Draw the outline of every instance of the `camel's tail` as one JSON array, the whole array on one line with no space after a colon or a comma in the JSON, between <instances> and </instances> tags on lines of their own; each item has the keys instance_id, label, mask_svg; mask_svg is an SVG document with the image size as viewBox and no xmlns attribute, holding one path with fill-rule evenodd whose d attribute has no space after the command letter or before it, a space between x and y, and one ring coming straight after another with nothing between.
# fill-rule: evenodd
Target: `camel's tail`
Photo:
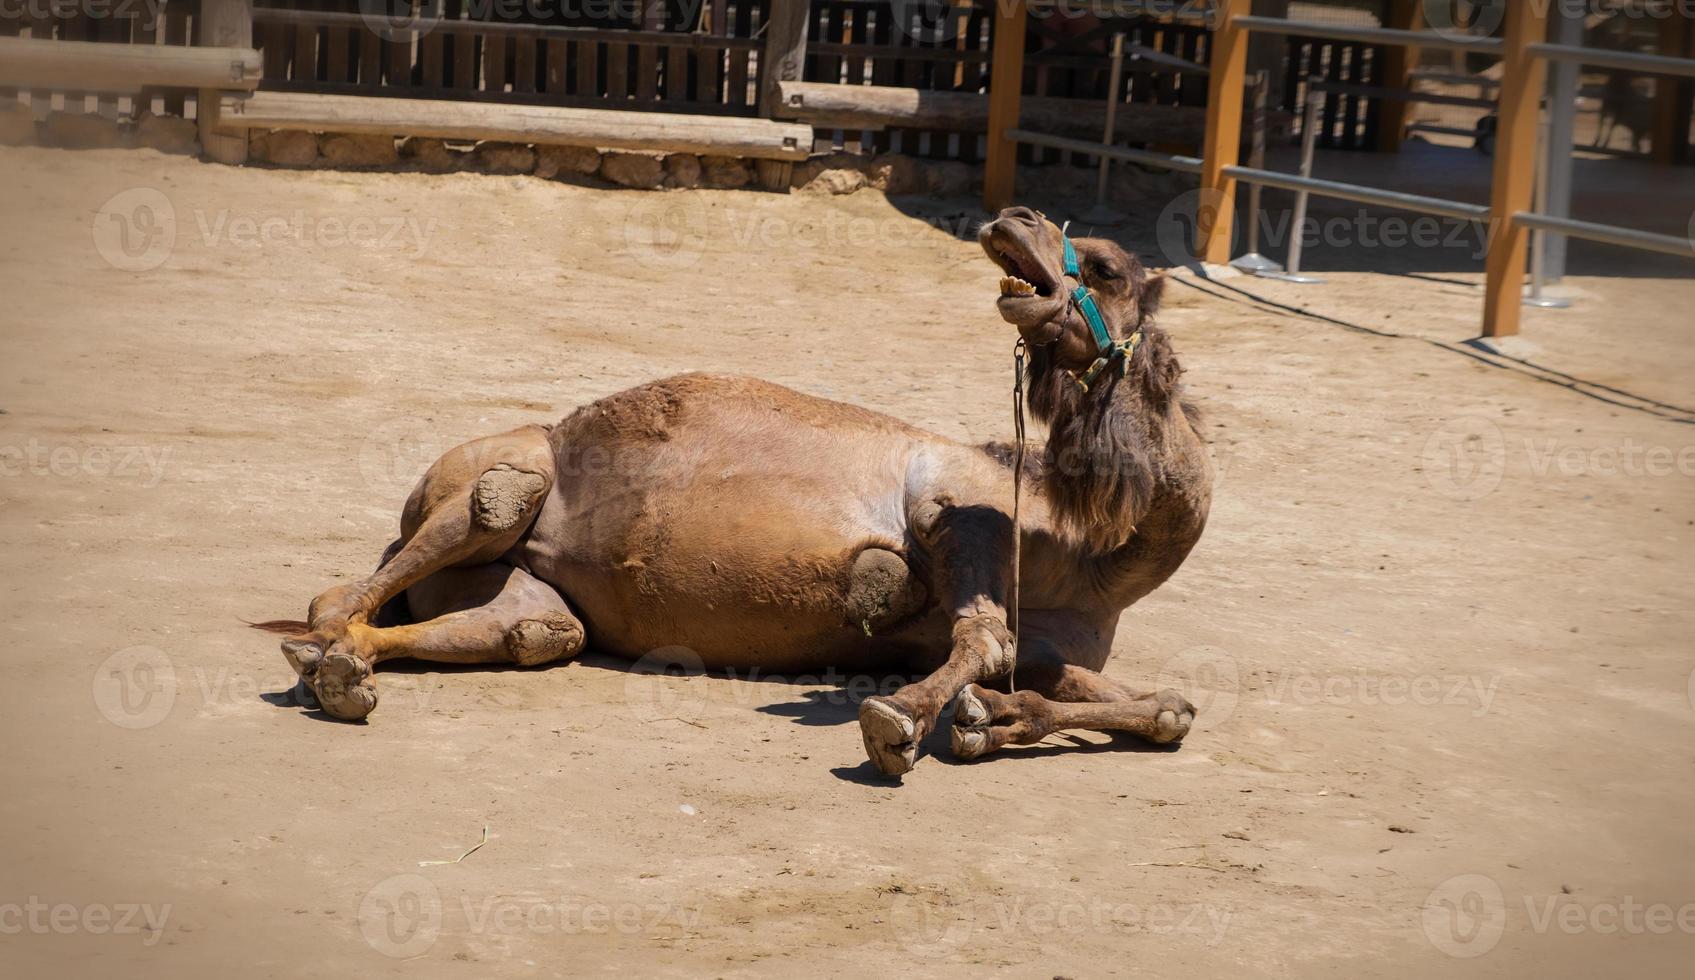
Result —
<instances>
[{"instance_id":1,"label":"camel's tail","mask_svg":"<svg viewBox=\"0 0 1695 980\"><path fill-rule=\"evenodd\" d=\"M310 625L304 621L288 620L270 620L259 622L250 622L246 623L249 627L266 632L285 635L296 635L310 632Z\"/></svg>"}]
</instances>

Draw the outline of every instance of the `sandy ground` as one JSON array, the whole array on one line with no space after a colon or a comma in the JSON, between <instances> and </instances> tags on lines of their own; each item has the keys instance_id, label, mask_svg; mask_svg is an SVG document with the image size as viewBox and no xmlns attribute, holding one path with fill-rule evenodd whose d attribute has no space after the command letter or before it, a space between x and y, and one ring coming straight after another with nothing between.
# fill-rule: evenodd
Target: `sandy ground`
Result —
<instances>
[{"instance_id":1,"label":"sandy ground","mask_svg":"<svg viewBox=\"0 0 1695 980\"><path fill-rule=\"evenodd\" d=\"M1331 283L1304 288L1253 280L1173 284L1168 310L1221 472L1211 527L1181 573L1128 614L1110 674L1180 685L1204 711L1184 747L1161 752L1087 733L962 766L937 741L901 786L870 778L853 720L862 686L838 678L764 679L634 675L605 657L534 671L389 670L369 725L333 724L295 704L276 643L240 620L302 615L310 595L372 566L412 480L443 447L690 368L744 372L893 413L961 439L1006 436L1010 334L991 309L997 272L956 230L975 215L966 204L712 192L617 193L520 178L244 171L141 152L0 151L0 469L3 785L0 801L0 973L10 977L577 976L981 975L1346 977L1671 975L1695 958L1694 727L1694 281L1653 276L1573 279L1578 309L1531 313L1516 361L1469 348L1481 301L1475 268L1423 270L1432 250L1380 248L1372 258L1409 275L1366 273L1357 247L1314 251ZM1161 197L1139 199L1132 241L1152 251Z\"/></svg>"}]
</instances>

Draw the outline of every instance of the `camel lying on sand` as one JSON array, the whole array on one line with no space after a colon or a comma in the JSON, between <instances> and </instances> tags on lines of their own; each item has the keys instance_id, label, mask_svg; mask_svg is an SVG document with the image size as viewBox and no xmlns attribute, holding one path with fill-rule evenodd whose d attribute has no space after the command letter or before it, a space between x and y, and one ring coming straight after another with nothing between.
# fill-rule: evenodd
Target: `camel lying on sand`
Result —
<instances>
[{"instance_id":1,"label":"camel lying on sand","mask_svg":"<svg viewBox=\"0 0 1695 980\"><path fill-rule=\"evenodd\" d=\"M858 717L868 757L885 774L905 773L948 702L955 701L952 749L969 759L1066 729L1124 731L1164 744L1185 736L1196 711L1178 692L1138 690L1102 675L1121 612L1174 574L1202 532L1210 503L1211 470L1193 409L1179 399L1180 366L1165 333L1150 322L1165 283L1111 241L1068 239L1040 213L1015 206L981 228L980 243L1004 272L997 309L1030 346L1029 405L1050 436L1027 454L1022 506L1018 650L1007 625L1014 543L1012 447L961 445L880 414L747 378L694 374L654 381L580 408L556 426L529 426L452 448L428 469L404 506L399 537L370 577L323 592L311 603L308 620L257 624L285 635L282 652L330 716L363 719L378 703L373 666L405 657L445 663L538 665L573 657L586 646L634 659L659 648L686 647L707 667L774 671L904 669L927 675L889 695L864 700ZM1015 693L992 690L1013 669Z\"/></svg>"}]
</instances>

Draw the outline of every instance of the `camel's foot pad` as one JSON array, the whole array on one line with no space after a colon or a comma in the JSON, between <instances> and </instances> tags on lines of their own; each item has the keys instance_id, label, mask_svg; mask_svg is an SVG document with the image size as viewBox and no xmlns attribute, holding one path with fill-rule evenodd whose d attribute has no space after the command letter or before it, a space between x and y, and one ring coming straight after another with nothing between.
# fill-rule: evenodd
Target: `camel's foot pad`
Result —
<instances>
[{"instance_id":1,"label":"camel's foot pad","mask_svg":"<svg viewBox=\"0 0 1695 980\"><path fill-rule=\"evenodd\" d=\"M916 762L918 736L917 723L913 716L892 701L884 698L870 698L861 703L859 719L867 755L874 766L885 775L898 776L910 771Z\"/></svg>"}]
</instances>

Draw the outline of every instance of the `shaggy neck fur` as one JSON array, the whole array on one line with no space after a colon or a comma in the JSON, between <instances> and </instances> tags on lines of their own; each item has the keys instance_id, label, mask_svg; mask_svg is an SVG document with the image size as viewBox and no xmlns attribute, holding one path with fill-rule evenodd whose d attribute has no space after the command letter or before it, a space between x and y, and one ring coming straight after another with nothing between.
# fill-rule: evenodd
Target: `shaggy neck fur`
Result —
<instances>
[{"instance_id":1,"label":"shaggy neck fur","mask_svg":"<svg viewBox=\"0 0 1695 980\"><path fill-rule=\"evenodd\" d=\"M1028 380L1031 413L1050 428L1041 473L1047 498L1061 530L1076 538L1092 554L1105 554L1126 544L1157 499L1167 480L1166 462L1175 448L1176 426L1191 426L1194 409L1179 400L1181 368L1163 329L1143 324L1144 339L1131 357L1128 370L1122 375L1114 364L1085 393L1066 371L1057 368L1047 347L1032 348Z\"/></svg>"}]
</instances>

